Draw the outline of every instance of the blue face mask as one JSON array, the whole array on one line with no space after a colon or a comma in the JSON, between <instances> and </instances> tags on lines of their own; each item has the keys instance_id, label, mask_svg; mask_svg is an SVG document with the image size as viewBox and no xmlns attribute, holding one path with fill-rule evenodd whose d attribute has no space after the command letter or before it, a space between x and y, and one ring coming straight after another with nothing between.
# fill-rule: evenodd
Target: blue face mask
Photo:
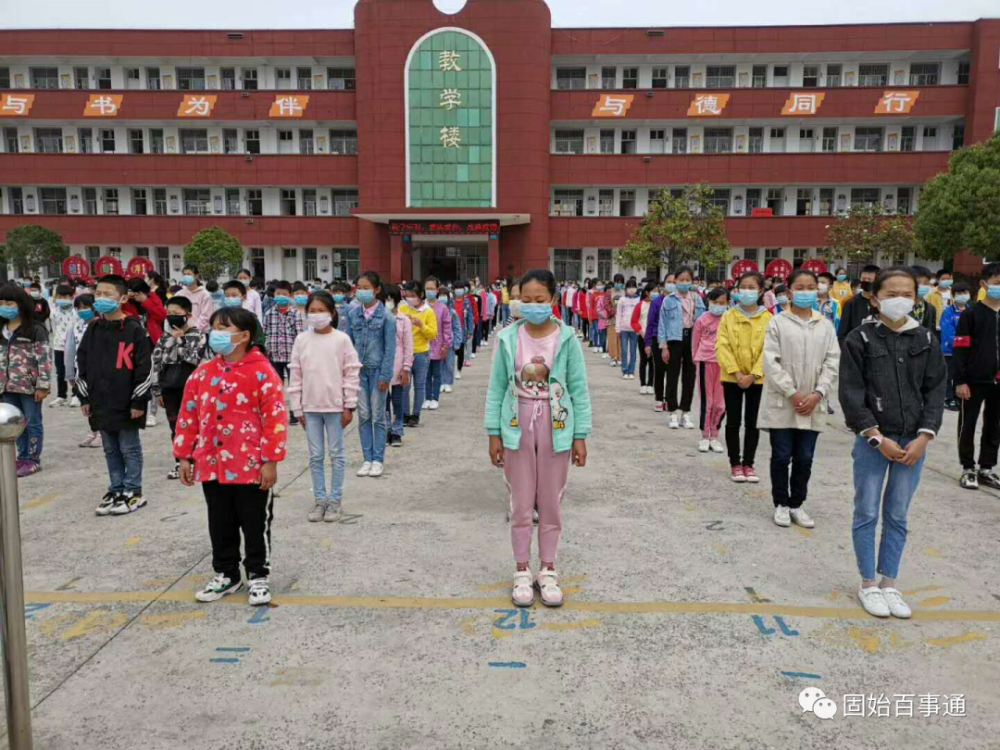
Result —
<instances>
[{"instance_id":1,"label":"blue face mask","mask_svg":"<svg viewBox=\"0 0 1000 750\"><path fill-rule=\"evenodd\" d=\"M19 316L19 308L16 306L2 306L0 309L0 317L7 320L11 320Z\"/></svg>"},{"instance_id":2,"label":"blue face mask","mask_svg":"<svg viewBox=\"0 0 1000 750\"><path fill-rule=\"evenodd\" d=\"M946 280L939 280L939 287L944 288L942 289L947 289L951 288L954 282L950 279Z\"/></svg>"},{"instance_id":3,"label":"blue face mask","mask_svg":"<svg viewBox=\"0 0 1000 750\"><path fill-rule=\"evenodd\" d=\"M276 295L274 298L274 303L280 307L288 307L291 303L291 298L285 295Z\"/></svg>"},{"instance_id":4,"label":"blue face mask","mask_svg":"<svg viewBox=\"0 0 1000 750\"><path fill-rule=\"evenodd\" d=\"M792 299L794 305L799 308L804 309L811 309L817 301L817 292L813 290L814 291L794 291Z\"/></svg>"},{"instance_id":5,"label":"blue face mask","mask_svg":"<svg viewBox=\"0 0 1000 750\"><path fill-rule=\"evenodd\" d=\"M922 299L928 294L932 291L932 287L928 285L922 285L924 284L918 286L918 299Z\"/></svg>"},{"instance_id":6,"label":"blue face mask","mask_svg":"<svg viewBox=\"0 0 1000 750\"><path fill-rule=\"evenodd\" d=\"M618 283L617 282L614 286L615 289L619 290L624 289L624 284Z\"/></svg>"},{"instance_id":7,"label":"blue face mask","mask_svg":"<svg viewBox=\"0 0 1000 750\"><path fill-rule=\"evenodd\" d=\"M666 283L665 287L667 294L673 294L677 289L677 285L674 283Z\"/></svg>"},{"instance_id":8,"label":"blue face mask","mask_svg":"<svg viewBox=\"0 0 1000 750\"><path fill-rule=\"evenodd\" d=\"M308 295L302 294L297 294L294 298L296 305L303 306L307 304L308 300Z\"/></svg>"},{"instance_id":9,"label":"blue face mask","mask_svg":"<svg viewBox=\"0 0 1000 750\"><path fill-rule=\"evenodd\" d=\"M992 300L1000 300L1000 285L989 285L987 288L987 296Z\"/></svg>"},{"instance_id":10,"label":"blue face mask","mask_svg":"<svg viewBox=\"0 0 1000 750\"><path fill-rule=\"evenodd\" d=\"M225 297L224 291L218 291L210 293L212 298L216 303L221 304Z\"/></svg>"},{"instance_id":11,"label":"blue face mask","mask_svg":"<svg viewBox=\"0 0 1000 750\"><path fill-rule=\"evenodd\" d=\"M847 280L847 275L845 274L838 274L836 277L837 281L843 282Z\"/></svg>"},{"instance_id":12,"label":"blue face mask","mask_svg":"<svg viewBox=\"0 0 1000 750\"><path fill-rule=\"evenodd\" d=\"M677 290L683 293L686 293L690 291L693 285L692 283L688 282L679 282L676 286Z\"/></svg>"},{"instance_id":13,"label":"blue face mask","mask_svg":"<svg viewBox=\"0 0 1000 750\"><path fill-rule=\"evenodd\" d=\"M463 297L465 294L465 290L463 289L457 288L454 293L456 297Z\"/></svg>"},{"instance_id":14,"label":"blue face mask","mask_svg":"<svg viewBox=\"0 0 1000 750\"><path fill-rule=\"evenodd\" d=\"M597 285L596 287L595 285L595 290L599 292L603 292L605 288L603 285Z\"/></svg>"},{"instance_id":15,"label":"blue face mask","mask_svg":"<svg viewBox=\"0 0 1000 750\"><path fill-rule=\"evenodd\" d=\"M66 309L72 306L73 301L68 299L58 299L54 302L59 308Z\"/></svg>"},{"instance_id":16,"label":"blue face mask","mask_svg":"<svg viewBox=\"0 0 1000 750\"><path fill-rule=\"evenodd\" d=\"M95 300L93 307L96 312L102 315L105 315L113 313L119 308L120 302L116 300L112 300L107 298L99 298Z\"/></svg>"},{"instance_id":17,"label":"blue face mask","mask_svg":"<svg viewBox=\"0 0 1000 750\"><path fill-rule=\"evenodd\" d=\"M651 292L650 295L650 299L653 300L660 298L662 296L661 293L657 292Z\"/></svg>"},{"instance_id":18,"label":"blue face mask","mask_svg":"<svg viewBox=\"0 0 1000 750\"><path fill-rule=\"evenodd\" d=\"M344 302L345 296L343 293L338 293L333 295L333 300L334 298L335 303L340 304Z\"/></svg>"},{"instance_id":19,"label":"blue face mask","mask_svg":"<svg viewBox=\"0 0 1000 750\"><path fill-rule=\"evenodd\" d=\"M369 289L358 289L355 296L362 304L366 305L372 302L375 298L374 291Z\"/></svg>"},{"instance_id":20,"label":"blue face mask","mask_svg":"<svg viewBox=\"0 0 1000 750\"><path fill-rule=\"evenodd\" d=\"M232 334L227 331L212 330L209 336L209 347L215 352L222 355L229 355L235 350L236 345L232 340Z\"/></svg>"},{"instance_id":21,"label":"blue face mask","mask_svg":"<svg viewBox=\"0 0 1000 750\"><path fill-rule=\"evenodd\" d=\"M89 309L81 309L76 312L79 318L84 321L88 321L94 318L95 314L93 310Z\"/></svg>"},{"instance_id":22,"label":"blue face mask","mask_svg":"<svg viewBox=\"0 0 1000 750\"><path fill-rule=\"evenodd\" d=\"M195 277L191 275L186 275L181 277L181 282L186 286L192 285L195 281Z\"/></svg>"},{"instance_id":23,"label":"blue face mask","mask_svg":"<svg viewBox=\"0 0 1000 750\"><path fill-rule=\"evenodd\" d=\"M225 297L222 302L223 306L233 308L242 307L243 302L241 298L237 297Z\"/></svg>"},{"instance_id":24,"label":"blue face mask","mask_svg":"<svg viewBox=\"0 0 1000 750\"><path fill-rule=\"evenodd\" d=\"M758 301L759 297L759 293L757 290L749 289L741 289L735 294L740 304L747 306L755 305Z\"/></svg>"},{"instance_id":25,"label":"blue face mask","mask_svg":"<svg viewBox=\"0 0 1000 750\"><path fill-rule=\"evenodd\" d=\"M963 304L967 304L970 300L971 296L968 294L956 294L955 299L956 303Z\"/></svg>"},{"instance_id":26,"label":"blue face mask","mask_svg":"<svg viewBox=\"0 0 1000 750\"><path fill-rule=\"evenodd\" d=\"M789 301L788 297L784 295L776 296L776 301L778 305L782 306L786 306Z\"/></svg>"},{"instance_id":27,"label":"blue face mask","mask_svg":"<svg viewBox=\"0 0 1000 750\"><path fill-rule=\"evenodd\" d=\"M723 315L728 309L728 305L716 305L712 304L709 308L712 315L719 316Z\"/></svg>"},{"instance_id":28,"label":"blue face mask","mask_svg":"<svg viewBox=\"0 0 1000 750\"><path fill-rule=\"evenodd\" d=\"M436 300L439 294L435 291L427 290L426 289L425 294L427 300L432 302Z\"/></svg>"},{"instance_id":29,"label":"blue face mask","mask_svg":"<svg viewBox=\"0 0 1000 750\"><path fill-rule=\"evenodd\" d=\"M528 322L536 325L540 325L546 322L552 315L552 306L547 303L522 303L520 307L521 316L525 318Z\"/></svg>"}]
</instances>

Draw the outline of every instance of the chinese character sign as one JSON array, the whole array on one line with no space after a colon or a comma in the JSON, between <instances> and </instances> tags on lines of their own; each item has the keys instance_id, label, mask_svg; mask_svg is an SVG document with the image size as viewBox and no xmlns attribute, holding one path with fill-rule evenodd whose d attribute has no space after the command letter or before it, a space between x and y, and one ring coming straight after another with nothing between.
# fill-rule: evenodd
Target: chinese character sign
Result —
<instances>
[{"instance_id":1,"label":"chinese character sign","mask_svg":"<svg viewBox=\"0 0 1000 750\"><path fill-rule=\"evenodd\" d=\"M826 94L819 92L791 92L781 111L781 115L800 116L816 115Z\"/></svg>"},{"instance_id":2,"label":"chinese character sign","mask_svg":"<svg viewBox=\"0 0 1000 750\"><path fill-rule=\"evenodd\" d=\"M83 112L84 117L116 117L119 113L124 96L119 94L92 94L89 98Z\"/></svg>"},{"instance_id":3,"label":"chinese character sign","mask_svg":"<svg viewBox=\"0 0 1000 750\"><path fill-rule=\"evenodd\" d=\"M594 117L624 117L633 103L634 95L625 95L609 94L601 97L595 105L591 115Z\"/></svg>"},{"instance_id":4,"label":"chinese character sign","mask_svg":"<svg viewBox=\"0 0 1000 750\"><path fill-rule=\"evenodd\" d=\"M217 99L216 95L193 94L184 96L178 109L176 117L193 118L199 118L210 117Z\"/></svg>"},{"instance_id":5,"label":"chinese character sign","mask_svg":"<svg viewBox=\"0 0 1000 750\"><path fill-rule=\"evenodd\" d=\"M717 117L722 115L731 95L727 93L712 93L710 94L697 94L691 103L686 115L693 117Z\"/></svg>"},{"instance_id":6,"label":"chinese character sign","mask_svg":"<svg viewBox=\"0 0 1000 750\"><path fill-rule=\"evenodd\" d=\"M299 118L303 116L306 110L310 96L298 94L290 95L279 95L271 105L269 112L269 117L276 118Z\"/></svg>"},{"instance_id":7,"label":"chinese character sign","mask_svg":"<svg viewBox=\"0 0 1000 750\"><path fill-rule=\"evenodd\" d=\"M494 68L491 54L477 37L458 29L449 29L431 33L416 43L409 56L405 73L407 89L406 128L408 168L407 205L413 207L458 207L481 208L495 206L494 176L495 158Z\"/></svg>"},{"instance_id":8,"label":"chinese character sign","mask_svg":"<svg viewBox=\"0 0 1000 750\"><path fill-rule=\"evenodd\" d=\"M897 90L886 90L873 111L876 114L905 114L910 112L915 104L920 95L920 90L907 91Z\"/></svg>"},{"instance_id":9,"label":"chinese character sign","mask_svg":"<svg viewBox=\"0 0 1000 750\"><path fill-rule=\"evenodd\" d=\"M5 93L0 95L0 117L21 117L28 116L31 110L35 98L35 94Z\"/></svg>"}]
</instances>

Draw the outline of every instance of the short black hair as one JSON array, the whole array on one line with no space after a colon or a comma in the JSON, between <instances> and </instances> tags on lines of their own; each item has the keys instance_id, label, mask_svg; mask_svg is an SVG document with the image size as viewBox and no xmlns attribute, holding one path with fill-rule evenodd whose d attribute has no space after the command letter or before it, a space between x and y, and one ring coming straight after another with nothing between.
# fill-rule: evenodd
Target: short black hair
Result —
<instances>
[{"instance_id":1,"label":"short black hair","mask_svg":"<svg viewBox=\"0 0 1000 750\"><path fill-rule=\"evenodd\" d=\"M108 274L100 277L97 281L98 285L102 283L112 285L116 288L120 296L125 296L128 291L127 283L121 275L113 274Z\"/></svg>"},{"instance_id":2,"label":"short black hair","mask_svg":"<svg viewBox=\"0 0 1000 750\"><path fill-rule=\"evenodd\" d=\"M207 282L205 286L206 290L210 293L216 293L219 289L219 284L217 280L213 279Z\"/></svg>"},{"instance_id":3,"label":"short black hair","mask_svg":"<svg viewBox=\"0 0 1000 750\"><path fill-rule=\"evenodd\" d=\"M954 283L952 289L953 295L961 292L970 292L971 290L970 286L967 282L959 281Z\"/></svg>"},{"instance_id":4,"label":"short black hair","mask_svg":"<svg viewBox=\"0 0 1000 750\"><path fill-rule=\"evenodd\" d=\"M35 302L21 286L11 283L4 283L0 288L0 300L5 301L11 301L15 302L18 308L20 320L25 331L30 330L32 326L35 307ZM6 326L6 320L2 323Z\"/></svg>"},{"instance_id":5,"label":"short black hair","mask_svg":"<svg viewBox=\"0 0 1000 750\"><path fill-rule=\"evenodd\" d=\"M728 301L729 296L729 292L724 286L719 286L712 289L707 293L707 297L710 302L715 300L721 297L725 297Z\"/></svg>"},{"instance_id":6,"label":"short black hair","mask_svg":"<svg viewBox=\"0 0 1000 750\"><path fill-rule=\"evenodd\" d=\"M273 282L273 289L276 293L279 289L283 290L287 290L291 292L293 288L291 282L283 280Z\"/></svg>"},{"instance_id":7,"label":"short black hair","mask_svg":"<svg viewBox=\"0 0 1000 750\"><path fill-rule=\"evenodd\" d=\"M879 266L874 264L869 264L864 266L861 270L862 273L871 273L878 274L881 270Z\"/></svg>"},{"instance_id":8,"label":"short black hair","mask_svg":"<svg viewBox=\"0 0 1000 750\"><path fill-rule=\"evenodd\" d=\"M336 293L341 293L345 294L349 293L351 289L350 285L345 282L341 281L336 281L331 284L329 288Z\"/></svg>"},{"instance_id":9,"label":"short black hair","mask_svg":"<svg viewBox=\"0 0 1000 750\"><path fill-rule=\"evenodd\" d=\"M759 289L763 291L764 287L764 278L762 274L754 271L750 271L741 275L737 281L737 289L745 279L754 279L758 284Z\"/></svg>"},{"instance_id":10,"label":"short black hair","mask_svg":"<svg viewBox=\"0 0 1000 750\"><path fill-rule=\"evenodd\" d=\"M981 279L985 281L994 276L1000 275L1000 262L994 262L985 266L981 274Z\"/></svg>"},{"instance_id":11,"label":"short black hair","mask_svg":"<svg viewBox=\"0 0 1000 750\"><path fill-rule=\"evenodd\" d=\"M234 326L239 330L251 333L247 350L254 348L258 330L258 322L256 316L251 312L239 307L221 307L210 317L210 327L214 328L217 322L225 326Z\"/></svg>"},{"instance_id":12,"label":"short black hair","mask_svg":"<svg viewBox=\"0 0 1000 750\"><path fill-rule=\"evenodd\" d=\"M55 289L55 296L62 296L73 295L75 291L73 287L68 284L64 283L60 283Z\"/></svg>"},{"instance_id":13,"label":"short black hair","mask_svg":"<svg viewBox=\"0 0 1000 750\"><path fill-rule=\"evenodd\" d=\"M787 286L790 288L793 282L798 278L805 275L810 276L814 281L818 283L817 275L811 270L803 268L797 268L789 276L786 281Z\"/></svg>"},{"instance_id":14,"label":"short black hair","mask_svg":"<svg viewBox=\"0 0 1000 750\"><path fill-rule=\"evenodd\" d=\"M519 285L522 289L527 283L532 282L539 283L546 287L553 297L556 295L557 291L556 279L552 271L546 268L536 268L528 271L520 278Z\"/></svg>"},{"instance_id":15,"label":"short black hair","mask_svg":"<svg viewBox=\"0 0 1000 750\"><path fill-rule=\"evenodd\" d=\"M133 293L150 294L151 290L148 284L140 277L136 277L128 280L127 284L129 291Z\"/></svg>"},{"instance_id":16,"label":"short black hair","mask_svg":"<svg viewBox=\"0 0 1000 750\"><path fill-rule=\"evenodd\" d=\"M893 277L908 277L913 281L915 294L917 291L918 285L918 279L912 267L899 266L893 267L880 271L873 284L872 291L873 296L877 294L884 282Z\"/></svg>"},{"instance_id":17,"label":"short black hair","mask_svg":"<svg viewBox=\"0 0 1000 750\"><path fill-rule=\"evenodd\" d=\"M193 309L190 299L184 296L176 295L167 300L166 306L175 305L190 314Z\"/></svg>"},{"instance_id":18,"label":"short black hair","mask_svg":"<svg viewBox=\"0 0 1000 750\"><path fill-rule=\"evenodd\" d=\"M89 293L85 293L77 296L74 300L74 308L78 310L87 307L92 307L95 301L94 295Z\"/></svg>"},{"instance_id":19,"label":"short black hair","mask_svg":"<svg viewBox=\"0 0 1000 750\"><path fill-rule=\"evenodd\" d=\"M437 288L440 288L441 282L439 278L435 276L431 275L424 280L424 285L433 282Z\"/></svg>"},{"instance_id":20,"label":"short black hair","mask_svg":"<svg viewBox=\"0 0 1000 750\"><path fill-rule=\"evenodd\" d=\"M613 276L613 283L619 283L625 284L625 279L624 274L618 273Z\"/></svg>"},{"instance_id":21,"label":"short black hair","mask_svg":"<svg viewBox=\"0 0 1000 750\"><path fill-rule=\"evenodd\" d=\"M404 293L412 293L418 296L422 301L425 297L424 285L415 281L407 281L402 286Z\"/></svg>"},{"instance_id":22,"label":"short black hair","mask_svg":"<svg viewBox=\"0 0 1000 750\"><path fill-rule=\"evenodd\" d=\"M779 284L774 287L773 291L775 295L782 294L780 293L785 293L789 290L785 284Z\"/></svg>"},{"instance_id":23,"label":"short black hair","mask_svg":"<svg viewBox=\"0 0 1000 750\"><path fill-rule=\"evenodd\" d=\"M818 279L824 279L831 283L837 279L834 275L827 271L828 272L823 272L818 274Z\"/></svg>"},{"instance_id":24,"label":"short black hair","mask_svg":"<svg viewBox=\"0 0 1000 750\"><path fill-rule=\"evenodd\" d=\"M911 270L915 276L919 279L925 277L929 279L932 275L931 269L921 265L911 265Z\"/></svg>"},{"instance_id":25,"label":"short black hair","mask_svg":"<svg viewBox=\"0 0 1000 750\"><path fill-rule=\"evenodd\" d=\"M297 281L292 284L292 292L303 291L308 291L308 287L301 281Z\"/></svg>"},{"instance_id":26,"label":"short black hair","mask_svg":"<svg viewBox=\"0 0 1000 750\"><path fill-rule=\"evenodd\" d=\"M247 292L246 287L243 283L237 280L230 280L223 285L223 291L231 289L235 289L239 292L241 296L245 297Z\"/></svg>"},{"instance_id":27,"label":"short black hair","mask_svg":"<svg viewBox=\"0 0 1000 750\"><path fill-rule=\"evenodd\" d=\"M30 284L29 288L41 290L43 288L42 287L39 281L34 281Z\"/></svg>"},{"instance_id":28,"label":"short black hair","mask_svg":"<svg viewBox=\"0 0 1000 750\"><path fill-rule=\"evenodd\" d=\"M199 270L197 265L193 264L186 264L182 267L182 271L191 271L195 276L199 276Z\"/></svg>"}]
</instances>

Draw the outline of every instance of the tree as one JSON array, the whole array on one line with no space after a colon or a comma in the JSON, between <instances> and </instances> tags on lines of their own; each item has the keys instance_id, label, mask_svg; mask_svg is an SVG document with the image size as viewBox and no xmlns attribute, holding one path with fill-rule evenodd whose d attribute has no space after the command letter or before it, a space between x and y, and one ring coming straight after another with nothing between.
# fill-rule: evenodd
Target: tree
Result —
<instances>
[{"instance_id":1,"label":"tree","mask_svg":"<svg viewBox=\"0 0 1000 750\"><path fill-rule=\"evenodd\" d=\"M991 261L1000 261L1000 132L988 141L960 149L951 154L948 172L937 175L926 183L921 193L915 224L915 231L921 256L934 260L947 260L963 249Z\"/></svg>"},{"instance_id":2,"label":"tree","mask_svg":"<svg viewBox=\"0 0 1000 750\"><path fill-rule=\"evenodd\" d=\"M243 264L244 252L239 240L217 225L201 230L185 248L184 259L185 265L196 265L203 280L217 279L222 276L234 277Z\"/></svg>"},{"instance_id":3,"label":"tree","mask_svg":"<svg viewBox=\"0 0 1000 750\"><path fill-rule=\"evenodd\" d=\"M875 261L880 253L885 258L905 257L915 249L916 245L912 224L908 218L899 214L887 212L878 204L855 206L836 218L833 223L827 226L827 256L857 261Z\"/></svg>"},{"instance_id":4,"label":"tree","mask_svg":"<svg viewBox=\"0 0 1000 750\"><path fill-rule=\"evenodd\" d=\"M69 256L69 247L63 243L61 235L54 231L38 225L31 224L15 227L8 232L6 244L0 247L0 255L4 264L12 264L17 274L40 274L50 265L60 263Z\"/></svg>"},{"instance_id":5,"label":"tree","mask_svg":"<svg viewBox=\"0 0 1000 750\"><path fill-rule=\"evenodd\" d=\"M703 183L686 188L681 196L675 197L665 189L651 199L648 211L625 245L615 256L619 267L641 269L662 265L672 270L687 262L698 262L703 271L730 262L730 248L726 233L723 209L712 202L715 191Z\"/></svg>"}]
</instances>

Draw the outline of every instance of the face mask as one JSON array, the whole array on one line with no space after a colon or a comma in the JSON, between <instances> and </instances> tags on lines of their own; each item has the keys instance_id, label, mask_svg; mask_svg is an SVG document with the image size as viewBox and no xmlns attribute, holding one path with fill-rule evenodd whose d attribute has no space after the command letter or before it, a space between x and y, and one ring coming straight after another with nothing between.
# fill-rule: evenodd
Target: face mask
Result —
<instances>
[{"instance_id":1,"label":"face mask","mask_svg":"<svg viewBox=\"0 0 1000 750\"><path fill-rule=\"evenodd\" d=\"M248 290L250 287L250 280L245 280L241 278L238 278L240 279L236 279L242 283Z\"/></svg>"},{"instance_id":2,"label":"face mask","mask_svg":"<svg viewBox=\"0 0 1000 750\"><path fill-rule=\"evenodd\" d=\"M458 297L463 297L465 293L465 289L455 289L455 296Z\"/></svg>"},{"instance_id":3,"label":"face mask","mask_svg":"<svg viewBox=\"0 0 1000 750\"><path fill-rule=\"evenodd\" d=\"M931 278L929 283L930 283L931 286L933 286L937 285L938 281L936 278Z\"/></svg>"},{"instance_id":4,"label":"face mask","mask_svg":"<svg viewBox=\"0 0 1000 750\"><path fill-rule=\"evenodd\" d=\"M688 282L680 282L675 285L678 292L686 293L690 291L692 287L692 283Z\"/></svg>"},{"instance_id":5,"label":"face mask","mask_svg":"<svg viewBox=\"0 0 1000 750\"><path fill-rule=\"evenodd\" d=\"M338 293L333 295L333 300L334 298L335 303L339 304L343 303L345 299L345 295L342 293Z\"/></svg>"},{"instance_id":6,"label":"face mask","mask_svg":"<svg viewBox=\"0 0 1000 750\"><path fill-rule=\"evenodd\" d=\"M963 304L967 304L971 298L969 294L956 294L955 299L956 303Z\"/></svg>"},{"instance_id":7,"label":"face mask","mask_svg":"<svg viewBox=\"0 0 1000 750\"><path fill-rule=\"evenodd\" d=\"M445 305L449 305L450 299L448 296L443 296L439 298L440 302Z\"/></svg>"},{"instance_id":8,"label":"face mask","mask_svg":"<svg viewBox=\"0 0 1000 750\"><path fill-rule=\"evenodd\" d=\"M789 301L788 297L784 295L781 295L776 297L777 304L783 306L787 305Z\"/></svg>"},{"instance_id":9,"label":"face mask","mask_svg":"<svg viewBox=\"0 0 1000 750\"><path fill-rule=\"evenodd\" d=\"M394 300L388 298L385 303L386 310L390 312L394 312L396 308L396 304Z\"/></svg>"},{"instance_id":10,"label":"face mask","mask_svg":"<svg viewBox=\"0 0 1000 750\"><path fill-rule=\"evenodd\" d=\"M629 297L634 297L637 293L637 289L633 288L628 288L630 289L626 289L626 295Z\"/></svg>"},{"instance_id":11,"label":"face mask","mask_svg":"<svg viewBox=\"0 0 1000 750\"><path fill-rule=\"evenodd\" d=\"M436 291L428 290L425 293L427 300L434 302L438 297L438 293Z\"/></svg>"},{"instance_id":12,"label":"face mask","mask_svg":"<svg viewBox=\"0 0 1000 750\"><path fill-rule=\"evenodd\" d=\"M665 286L666 292L668 295L674 293L677 289L677 285L674 283L667 283Z\"/></svg>"},{"instance_id":13,"label":"face mask","mask_svg":"<svg viewBox=\"0 0 1000 750\"><path fill-rule=\"evenodd\" d=\"M954 283L952 279L943 280L939 281L939 287L946 289L950 289Z\"/></svg>"},{"instance_id":14,"label":"face mask","mask_svg":"<svg viewBox=\"0 0 1000 750\"><path fill-rule=\"evenodd\" d=\"M291 303L290 297L283 295L276 295L274 298L274 303L280 307L288 307Z\"/></svg>"},{"instance_id":15,"label":"face mask","mask_svg":"<svg viewBox=\"0 0 1000 750\"><path fill-rule=\"evenodd\" d=\"M521 308L522 304L520 300L511 300L509 304L510 312L513 318L518 319L523 317Z\"/></svg>"},{"instance_id":16,"label":"face mask","mask_svg":"<svg viewBox=\"0 0 1000 750\"><path fill-rule=\"evenodd\" d=\"M828 293L829 289L829 284L819 283L818 286L818 290L819 294L824 294Z\"/></svg>"},{"instance_id":17,"label":"face mask","mask_svg":"<svg viewBox=\"0 0 1000 750\"><path fill-rule=\"evenodd\" d=\"M19 316L19 308L15 306L2 306L0 309L0 317L7 320L11 320Z\"/></svg>"},{"instance_id":18,"label":"face mask","mask_svg":"<svg viewBox=\"0 0 1000 750\"><path fill-rule=\"evenodd\" d=\"M847 280L847 275L845 274L838 274L836 277L837 281L843 282Z\"/></svg>"},{"instance_id":19,"label":"face mask","mask_svg":"<svg viewBox=\"0 0 1000 750\"><path fill-rule=\"evenodd\" d=\"M170 314L166 319L172 329L181 329L187 324L187 315L176 315Z\"/></svg>"},{"instance_id":20,"label":"face mask","mask_svg":"<svg viewBox=\"0 0 1000 750\"><path fill-rule=\"evenodd\" d=\"M302 294L298 294L294 296L295 303L299 306L303 306L307 304L308 300L308 295Z\"/></svg>"},{"instance_id":21,"label":"face mask","mask_svg":"<svg viewBox=\"0 0 1000 750\"><path fill-rule=\"evenodd\" d=\"M624 284L618 283L617 282L614 286L614 288L619 290L624 289Z\"/></svg>"},{"instance_id":22,"label":"face mask","mask_svg":"<svg viewBox=\"0 0 1000 750\"><path fill-rule=\"evenodd\" d=\"M793 291L793 304L800 309L808 309L813 307L817 299L817 291Z\"/></svg>"},{"instance_id":23,"label":"face mask","mask_svg":"<svg viewBox=\"0 0 1000 750\"><path fill-rule=\"evenodd\" d=\"M420 300L416 298L408 297L405 299L405 303L411 308L414 309L418 309L420 306Z\"/></svg>"},{"instance_id":24,"label":"face mask","mask_svg":"<svg viewBox=\"0 0 1000 750\"><path fill-rule=\"evenodd\" d=\"M736 296L741 304L745 306L750 306L757 303L759 296L759 292L754 289L742 289L737 292Z\"/></svg>"},{"instance_id":25,"label":"face mask","mask_svg":"<svg viewBox=\"0 0 1000 750\"><path fill-rule=\"evenodd\" d=\"M217 303L221 304L224 299L225 299L225 295L223 291L219 291L210 293L213 300Z\"/></svg>"},{"instance_id":26,"label":"face mask","mask_svg":"<svg viewBox=\"0 0 1000 750\"><path fill-rule=\"evenodd\" d=\"M34 299L36 300L41 299L41 292L40 292L36 290L30 292L30 296Z\"/></svg>"},{"instance_id":27,"label":"face mask","mask_svg":"<svg viewBox=\"0 0 1000 750\"><path fill-rule=\"evenodd\" d=\"M924 297L932 291L932 287L928 285L919 285L917 292L918 298L922 300Z\"/></svg>"},{"instance_id":28,"label":"face mask","mask_svg":"<svg viewBox=\"0 0 1000 750\"><path fill-rule=\"evenodd\" d=\"M88 321L94 318L95 315L93 310L89 309L81 309L77 311L78 317L84 321Z\"/></svg>"},{"instance_id":29,"label":"face mask","mask_svg":"<svg viewBox=\"0 0 1000 750\"><path fill-rule=\"evenodd\" d=\"M355 296L361 303L366 305L372 302L375 298L374 291L370 289L358 289Z\"/></svg>"},{"instance_id":30,"label":"face mask","mask_svg":"<svg viewBox=\"0 0 1000 750\"><path fill-rule=\"evenodd\" d=\"M891 321L896 322L912 312L914 305L914 300L904 297L879 299L879 309L880 313Z\"/></svg>"},{"instance_id":31,"label":"face mask","mask_svg":"<svg viewBox=\"0 0 1000 750\"><path fill-rule=\"evenodd\" d=\"M650 300L654 300L661 297L661 293L657 292L651 292L650 295Z\"/></svg>"},{"instance_id":32,"label":"face mask","mask_svg":"<svg viewBox=\"0 0 1000 750\"><path fill-rule=\"evenodd\" d=\"M237 345L232 340L233 334L227 331L212 330L209 336L209 347L215 352L222 355L229 355L235 350Z\"/></svg>"},{"instance_id":33,"label":"face mask","mask_svg":"<svg viewBox=\"0 0 1000 750\"><path fill-rule=\"evenodd\" d=\"M987 288L987 296L992 300L1000 300L1000 285L989 285Z\"/></svg>"},{"instance_id":34,"label":"face mask","mask_svg":"<svg viewBox=\"0 0 1000 750\"><path fill-rule=\"evenodd\" d=\"M222 301L222 307L235 308L242 307L243 303L242 298L238 297L225 297Z\"/></svg>"},{"instance_id":35,"label":"face mask","mask_svg":"<svg viewBox=\"0 0 1000 750\"><path fill-rule=\"evenodd\" d=\"M866 293L870 293L872 289L872 283L874 282L868 281L861 281L859 286L862 291Z\"/></svg>"},{"instance_id":36,"label":"face mask","mask_svg":"<svg viewBox=\"0 0 1000 750\"><path fill-rule=\"evenodd\" d=\"M312 313L307 315L307 322L310 327L314 329L323 329L330 325L332 321L332 316L328 313Z\"/></svg>"},{"instance_id":37,"label":"face mask","mask_svg":"<svg viewBox=\"0 0 1000 750\"><path fill-rule=\"evenodd\" d=\"M720 316L724 314L727 310L729 306L723 305L716 305L712 304L709 308L710 309L710 313L716 316Z\"/></svg>"},{"instance_id":38,"label":"face mask","mask_svg":"<svg viewBox=\"0 0 1000 750\"><path fill-rule=\"evenodd\" d=\"M597 285L595 288L595 290L599 292L603 292L605 288L604 285Z\"/></svg>"},{"instance_id":39,"label":"face mask","mask_svg":"<svg viewBox=\"0 0 1000 750\"><path fill-rule=\"evenodd\" d=\"M181 277L181 282L186 286L192 285L195 281L195 277L191 275L186 275Z\"/></svg>"},{"instance_id":40,"label":"face mask","mask_svg":"<svg viewBox=\"0 0 1000 750\"><path fill-rule=\"evenodd\" d=\"M529 322L536 325L540 325L546 322L552 315L552 306L548 303L526 303L522 302L520 306L520 314Z\"/></svg>"},{"instance_id":41,"label":"face mask","mask_svg":"<svg viewBox=\"0 0 1000 750\"><path fill-rule=\"evenodd\" d=\"M95 311L101 315L105 315L113 313L119 308L120 302L117 300L113 300L106 298L100 298L95 301L93 306Z\"/></svg>"},{"instance_id":42,"label":"face mask","mask_svg":"<svg viewBox=\"0 0 1000 750\"><path fill-rule=\"evenodd\" d=\"M55 302L59 308L66 309L72 306L73 302L72 300L64 299L57 299Z\"/></svg>"}]
</instances>

